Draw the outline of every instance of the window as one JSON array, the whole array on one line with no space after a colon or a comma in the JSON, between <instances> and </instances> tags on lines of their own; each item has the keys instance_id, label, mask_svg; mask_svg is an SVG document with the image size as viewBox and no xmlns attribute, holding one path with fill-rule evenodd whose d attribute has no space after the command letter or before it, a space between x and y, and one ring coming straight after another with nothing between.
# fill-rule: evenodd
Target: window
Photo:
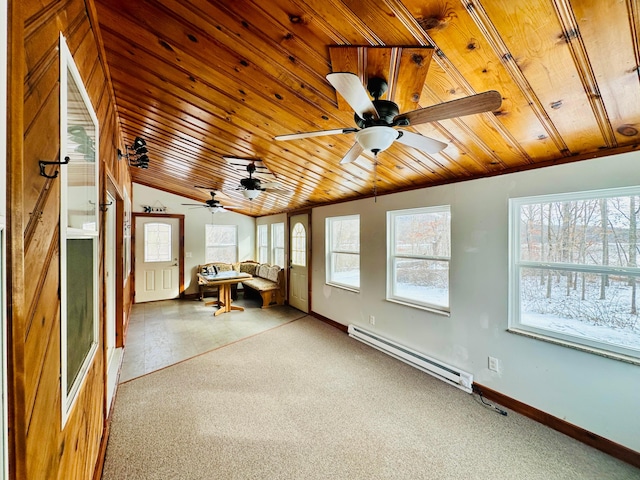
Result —
<instances>
[{"instance_id":1,"label":"window","mask_svg":"<svg viewBox=\"0 0 640 480\"><path fill-rule=\"evenodd\" d=\"M162 223L146 223L144 226L144 262L167 262L171 261L172 243L172 229L170 224Z\"/></svg>"},{"instance_id":2,"label":"window","mask_svg":"<svg viewBox=\"0 0 640 480\"><path fill-rule=\"evenodd\" d=\"M284 227L284 223L275 223L271 225L272 231L272 264L277 265L283 267L285 266L285 246Z\"/></svg>"},{"instance_id":3,"label":"window","mask_svg":"<svg viewBox=\"0 0 640 480\"><path fill-rule=\"evenodd\" d=\"M268 224L262 225L257 225L257 244L258 256L257 261L260 263L268 263Z\"/></svg>"},{"instance_id":4,"label":"window","mask_svg":"<svg viewBox=\"0 0 640 480\"><path fill-rule=\"evenodd\" d=\"M305 227L300 223L296 223L293 228L291 239L292 242L291 251L292 258L291 259L293 265L306 266L306 234Z\"/></svg>"},{"instance_id":5,"label":"window","mask_svg":"<svg viewBox=\"0 0 640 480\"><path fill-rule=\"evenodd\" d=\"M332 217L326 219L326 283L358 290L360 286L360 215L351 216Z\"/></svg>"},{"instance_id":6,"label":"window","mask_svg":"<svg viewBox=\"0 0 640 480\"><path fill-rule=\"evenodd\" d=\"M547 340L556 341L599 353L604 351L640 359L640 334L638 330L637 287L640 270L637 265L639 243L638 238L638 211L640 207L640 187L514 199L510 200L510 277L511 299L509 327L512 331L528 333Z\"/></svg>"},{"instance_id":7,"label":"window","mask_svg":"<svg viewBox=\"0 0 640 480\"><path fill-rule=\"evenodd\" d=\"M238 255L237 240L237 225L215 225L207 224L205 230L206 239L205 240L206 249L205 258L205 263L216 262L233 263L237 262Z\"/></svg>"},{"instance_id":8,"label":"window","mask_svg":"<svg viewBox=\"0 0 640 480\"><path fill-rule=\"evenodd\" d=\"M99 317L98 240L98 189L99 167L97 145L99 145L98 122L77 69L63 37L60 37L60 100L61 128L60 149L61 157L69 160L68 164L60 167L60 212L61 298L61 374L62 396L62 424L65 425L97 350Z\"/></svg>"},{"instance_id":9,"label":"window","mask_svg":"<svg viewBox=\"0 0 640 480\"><path fill-rule=\"evenodd\" d=\"M387 300L439 312L449 313L449 270L451 245L450 226L450 206L439 206L387 212L388 247L387 294Z\"/></svg>"}]
</instances>

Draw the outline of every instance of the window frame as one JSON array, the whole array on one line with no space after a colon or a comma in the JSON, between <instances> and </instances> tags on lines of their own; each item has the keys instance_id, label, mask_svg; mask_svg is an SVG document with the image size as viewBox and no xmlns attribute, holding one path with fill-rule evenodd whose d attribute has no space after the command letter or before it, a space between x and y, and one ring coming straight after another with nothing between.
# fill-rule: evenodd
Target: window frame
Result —
<instances>
[{"instance_id":1,"label":"window frame","mask_svg":"<svg viewBox=\"0 0 640 480\"><path fill-rule=\"evenodd\" d=\"M571 263L566 263L543 261L520 260L521 208L525 206L545 204L552 202L590 201L630 196L640 196L640 187L617 187L611 188L585 191L550 194L513 198L509 199L509 223L508 227L509 237L509 289L508 326L507 331L583 351L640 365L640 348L636 350L580 336L567 334L526 324L521 321L521 302L520 271L523 267L554 271L563 271L603 275L634 276L640 281L640 267Z\"/></svg>"},{"instance_id":2,"label":"window frame","mask_svg":"<svg viewBox=\"0 0 640 480\"><path fill-rule=\"evenodd\" d=\"M205 224L205 263L209 263L225 261L224 259L213 259L208 256L210 248L234 247L234 260L227 263L234 263L238 262L238 225L232 224ZM216 229L215 228L226 228L234 230L234 243L227 244L211 245L208 242L209 235L208 234L208 228Z\"/></svg>"},{"instance_id":3,"label":"window frame","mask_svg":"<svg viewBox=\"0 0 640 480\"><path fill-rule=\"evenodd\" d=\"M401 254L396 254L394 250L396 237L395 224L395 219L401 216L440 213L444 213L448 214L449 227L449 253L452 249L451 240L451 230L452 218L450 205L441 205L439 206L419 207L415 208L387 211L387 277L386 300L392 302L412 307L447 316L450 316L451 284L450 271L451 273L451 253L448 257L435 255ZM445 262L447 266L447 305L445 306L430 302L422 301L409 297L399 295L394 293L396 284L396 271L395 267L397 259L405 259L426 260L440 262Z\"/></svg>"},{"instance_id":4,"label":"window frame","mask_svg":"<svg viewBox=\"0 0 640 480\"><path fill-rule=\"evenodd\" d=\"M325 284L354 292L359 293L361 288L360 279L361 264L360 247L361 236L360 219L360 214L347 215L330 217L325 218ZM352 221L357 219L358 223L358 251L342 250L335 248L333 241L333 232L336 226L341 222ZM334 264L335 266L335 258L337 254L342 255L353 255L357 256L358 262L358 285L347 284L335 279Z\"/></svg>"},{"instance_id":5,"label":"window frame","mask_svg":"<svg viewBox=\"0 0 640 480\"><path fill-rule=\"evenodd\" d=\"M60 290L61 348L61 410L63 428L68 419L86 379L91 365L98 351L99 329L99 260L98 256L99 238L99 213L96 208L94 228L81 228L69 227L68 216L69 203L68 178L68 166L62 165L60 169ZM68 240L91 240L92 244L93 291L92 310L92 340L73 382L69 387L68 371L68 307L67 244ZM99 203L99 148L99 123L87 92L64 36L60 35L60 157L66 157L68 149L67 137L68 121L68 75L72 76L88 114L95 127L94 178L95 185L93 202L96 207Z\"/></svg>"}]
</instances>

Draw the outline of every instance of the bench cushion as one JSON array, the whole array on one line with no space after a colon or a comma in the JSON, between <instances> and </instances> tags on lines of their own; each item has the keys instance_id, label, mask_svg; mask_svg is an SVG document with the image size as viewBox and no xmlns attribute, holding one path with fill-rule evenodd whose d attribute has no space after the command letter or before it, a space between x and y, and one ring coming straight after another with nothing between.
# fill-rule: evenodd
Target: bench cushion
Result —
<instances>
[{"instance_id":1,"label":"bench cushion","mask_svg":"<svg viewBox=\"0 0 640 480\"><path fill-rule=\"evenodd\" d=\"M259 277L254 277L248 280L241 282L246 286L258 291L262 291L273 290L278 288L277 284L270 280Z\"/></svg>"}]
</instances>

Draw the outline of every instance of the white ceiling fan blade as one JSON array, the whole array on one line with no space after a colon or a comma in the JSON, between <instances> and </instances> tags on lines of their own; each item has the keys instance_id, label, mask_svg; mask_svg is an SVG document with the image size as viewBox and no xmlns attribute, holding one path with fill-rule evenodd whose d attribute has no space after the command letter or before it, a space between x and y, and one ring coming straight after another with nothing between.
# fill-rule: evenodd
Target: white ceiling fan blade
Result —
<instances>
[{"instance_id":1,"label":"white ceiling fan blade","mask_svg":"<svg viewBox=\"0 0 640 480\"><path fill-rule=\"evenodd\" d=\"M351 107L358 116L364 120L368 115L378 119L378 114L373 103L358 76L350 72L335 72L327 75L326 78Z\"/></svg>"},{"instance_id":2,"label":"white ceiling fan blade","mask_svg":"<svg viewBox=\"0 0 640 480\"><path fill-rule=\"evenodd\" d=\"M396 140L398 142L403 144L431 154L439 152L447 146L447 144L420 134L404 130L399 130L400 134Z\"/></svg>"},{"instance_id":3,"label":"white ceiling fan blade","mask_svg":"<svg viewBox=\"0 0 640 480\"><path fill-rule=\"evenodd\" d=\"M340 162L341 165L353 162L362 154L364 150L360 144L357 141L347 152L344 156Z\"/></svg>"},{"instance_id":4,"label":"white ceiling fan blade","mask_svg":"<svg viewBox=\"0 0 640 480\"><path fill-rule=\"evenodd\" d=\"M261 182L260 184L261 188L273 188L277 189L282 187L282 185L278 182Z\"/></svg>"},{"instance_id":5,"label":"white ceiling fan blade","mask_svg":"<svg viewBox=\"0 0 640 480\"><path fill-rule=\"evenodd\" d=\"M499 92L493 90L478 94L427 107L398 115L394 118L394 122L405 119L409 120L410 125L415 125L468 115L497 110L501 106L502 98Z\"/></svg>"},{"instance_id":6,"label":"white ceiling fan blade","mask_svg":"<svg viewBox=\"0 0 640 480\"><path fill-rule=\"evenodd\" d=\"M351 133L357 132L359 130L355 128L343 128L341 129L325 130L321 131L307 132L291 134L279 135L273 138L276 140L293 140L320 136L340 134Z\"/></svg>"}]
</instances>

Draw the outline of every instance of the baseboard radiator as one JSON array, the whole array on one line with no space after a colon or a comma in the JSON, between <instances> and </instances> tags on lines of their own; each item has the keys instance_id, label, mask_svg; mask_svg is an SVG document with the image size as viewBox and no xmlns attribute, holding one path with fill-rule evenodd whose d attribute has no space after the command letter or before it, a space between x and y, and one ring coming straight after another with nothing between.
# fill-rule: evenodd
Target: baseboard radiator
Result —
<instances>
[{"instance_id":1,"label":"baseboard radiator","mask_svg":"<svg viewBox=\"0 0 640 480\"><path fill-rule=\"evenodd\" d=\"M354 325L348 325L348 332L349 336L400 360L414 367L446 382L468 393L472 393L473 375L463 371L418 352L363 329Z\"/></svg>"}]
</instances>

